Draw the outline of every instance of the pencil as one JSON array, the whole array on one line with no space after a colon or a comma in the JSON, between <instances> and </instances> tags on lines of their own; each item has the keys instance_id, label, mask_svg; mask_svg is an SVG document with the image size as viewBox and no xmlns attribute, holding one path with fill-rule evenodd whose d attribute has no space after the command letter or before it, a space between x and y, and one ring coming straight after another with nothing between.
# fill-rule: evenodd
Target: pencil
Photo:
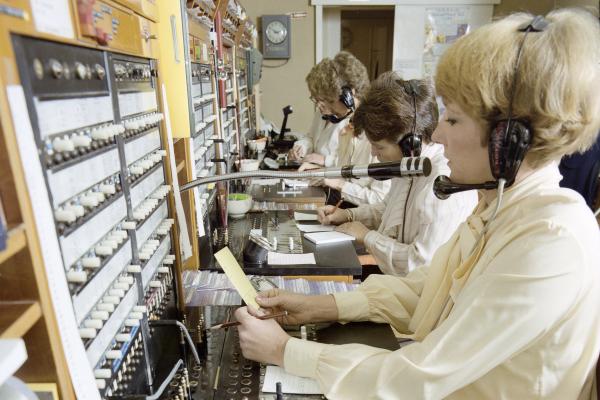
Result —
<instances>
[{"instance_id":1,"label":"pencil","mask_svg":"<svg viewBox=\"0 0 600 400\"><path fill-rule=\"evenodd\" d=\"M230 327L235 326L242 324L238 321L229 321L219 324L215 325L209 328L209 330L213 330ZM284 311L279 313L264 316L260 316L256 319L265 320L270 319L287 316L289 312L285 311Z\"/></svg>"}]
</instances>

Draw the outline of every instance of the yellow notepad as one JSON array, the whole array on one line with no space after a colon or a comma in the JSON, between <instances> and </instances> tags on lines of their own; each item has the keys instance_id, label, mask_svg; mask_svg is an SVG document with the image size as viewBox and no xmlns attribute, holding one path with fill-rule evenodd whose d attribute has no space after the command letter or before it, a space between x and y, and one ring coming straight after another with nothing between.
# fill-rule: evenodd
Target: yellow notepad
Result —
<instances>
[{"instance_id":1,"label":"yellow notepad","mask_svg":"<svg viewBox=\"0 0 600 400\"><path fill-rule=\"evenodd\" d=\"M246 304L254 307L258 310L259 306L255 299L257 295L256 291L228 247L226 247L214 254L221 267L236 289Z\"/></svg>"}]
</instances>

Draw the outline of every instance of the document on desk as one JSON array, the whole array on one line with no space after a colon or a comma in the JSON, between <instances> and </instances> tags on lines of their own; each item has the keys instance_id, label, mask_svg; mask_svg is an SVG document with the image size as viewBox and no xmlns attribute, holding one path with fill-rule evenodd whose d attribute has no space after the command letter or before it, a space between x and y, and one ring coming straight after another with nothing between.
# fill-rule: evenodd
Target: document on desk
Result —
<instances>
[{"instance_id":1,"label":"document on desk","mask_svg":"<svg viewBox=\"0 0 600 400\"><path fill-rule=\"evenodd\" d=\"M267 366L262 391L268 393L276 393L276 383L281 381L282 387L282 392L288 394L303 394L307 395L314 394L323 394L316 380L309 378L300 377L289 374L282 368L275 366Z\"/></svg>"},{"instance_id":2,"label":"document on desk","mask_svg":"<svg viewBox=\"0 0 600 400\"><path fill-rule=\"evenodd\" d=\"M320 225L310 224L298 224L297 222L297 228L302 232L327 232L334 231L335 227L336 226L330 225L326 225L318 224Z\"/></svg>"},{"instance_id":3,"label":"document on desk","mask_svg":"<svg viewBox=\"0 0 600 400\"><path fill-rule=\"evenodd\" d=\"M288 253L268 252L268 259L267 261L269 265L312 265L317 264L313 253L302 253L298 254L292 253Z\"/></svg>"},{"instance_id":4,"label":"document on desk","mask_svg":"<svg viewBox=\"0 0 600 400\"><path fill-rule=\"evenodd\" d=\"M315 212L315 214L311 213L306 213L295 211L294 214L294 219L297 221L318 221L318 216Z\"/></svg>"},{"instance_id":5,"label":"document on desk","mask_svg":"<svg viewBox=\"0 0 600 400\"><path fill-rule=\"evenodd\" d=\"M280 180L280 178L255 178L251 180L251 184L253 185L264 186L270 186L279 184Z\"/></svg>"},{"instance_id":6,"label":"document on desk","mask_svg":"<svg viewBox=\"0 0 600 400\"><path fill-rule=\"evenodd\" d=\"M306 233L304 236L306 239L318 245L321 244L326 244L337 243L347 241L351 241L355 239L354 237L340 232L333 231L329 232L320 232Z\"/></svg>"},{"instance_id":7,"label":"document on desk","mask_svg":"<svg viewBox=\"0 0 600 400\"><path fill-rule=\"evenodd\" d=\"M286 186L291 187L307 187L309 186L309 182L307 181L292 179L286 179L284 178L283 180Z\"/></svg>"},{"instance_id":8,"label":"document on desk","mask_svg":"<svg viewBox=\"0 0 600 400\"><path fill-rule=\"evenodd\" d=\"M255 288L252 285L228 247L224 247L223 249L214 254L215 257L225 273L244 301L247 305L251 305L257 309L260 308L255 299L257 295Z\"/></svg>"}]
</instances>

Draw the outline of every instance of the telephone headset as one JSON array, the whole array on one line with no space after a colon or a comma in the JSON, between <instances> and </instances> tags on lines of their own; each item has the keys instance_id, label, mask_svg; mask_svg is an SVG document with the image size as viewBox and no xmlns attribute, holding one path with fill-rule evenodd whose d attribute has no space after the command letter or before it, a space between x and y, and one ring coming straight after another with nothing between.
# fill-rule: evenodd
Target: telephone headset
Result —
<instances>
[{"instance_id":1,"label":"telephone headset","mask_svg":"<svg viewBox=\"0 0 600 400\"><path fill-rule=\"evenodd\" d=\"M513 76L510 99L507 118L495 121L492 126L488 146L489 160L492 173L495 180L477 184L464 184L454 183L446 176L438 176L434 184L434 194L441 199L445 199L454 193L475 189L495 189L501 185L508 187L514 183L517 172L531 144L532 137L529 123L525 120L514 118L512 114L520 61L524 43L529 32L543 32L549 23L543 16L538 15L530 22L519 27L518 31L525 33L518 50Z\"/></svg>"},{"instance_id":2,"label":"telephone headset","mask_svg":"<svg viewBox=\"0 0 600 400\"><path fill-rule=\"evenodd\" d=\"M351 115L355 110L355 103L353 94L352 89L348 84L344 84L341 88L341 93L339 97L340 102L349 110L343 117L339 117L334 114L330 114L322 115L322 119L332 123L336 124L342 121ZM339 79L341 75L338 73L337 68L333 67Z\"/></svg>"},{"instance_id":3,"label":"telephone headset","mask_svg":"<svg viewBox=\"0 0 600 400\"><path fill-rule=\"evenodd\" d=\"M422 144L422 138L421 134L417 132L417 111L416 98L419 93L418 82L417 80L404 81L398 80L396 82L402 84L406 92L410 94L412 98L414 111L413 118L413 124L411 132L403 136L398 142L404 157L416 157L420 156Z\"/></svg>"}]
</instances>

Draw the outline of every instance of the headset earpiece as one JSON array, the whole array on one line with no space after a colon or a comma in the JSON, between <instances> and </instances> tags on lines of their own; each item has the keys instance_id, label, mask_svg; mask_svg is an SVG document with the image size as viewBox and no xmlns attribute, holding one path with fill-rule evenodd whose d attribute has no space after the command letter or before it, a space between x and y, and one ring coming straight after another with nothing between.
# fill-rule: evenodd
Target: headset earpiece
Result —
<instances>
[{"instance_id":1,"label":"headset earpiece","mask_svg":"<svg viewBox=\"0 0 600 400\"><path fill-rule=\"evenodd\" d=\"M489 157L492 174L496 180L505 179L507 188L514 182L517 173L526 153L531 145L531 134L527 123L523 121L515 119L510 120L506 119L497 121L492 128L490 135L488 146Z\"/></svg>"},{"instance_id":2,"label":"headset earpiece","mask_svg":"<svg viewBox=\"0 0 600 400\"><path fill-rule=\"evenodd\" d=\"M355 105L354 98L352 91L352 88L346 85L341 88L342 91L340 95L339 100L343 103L346 108L352 111L356 110L355 109Z\"/></svg>"},{"instance_id":3,"label":"headset earpiece","mask_svg":"<svg viewBox=\"0 0 600 400\"><path fill-rule=\"evenodd\" d=\"M405 91L411 95L413 102L413 124L411 132L403 136L398 142L401 150L404 157L417 157L421 155L422 140L421 135L416 132L417 124L417 113L416 98L419 92L418 81L413 79L414 80L404 81L398 80L397 82L402 84Z\"/></svg>"}]
</instances>

